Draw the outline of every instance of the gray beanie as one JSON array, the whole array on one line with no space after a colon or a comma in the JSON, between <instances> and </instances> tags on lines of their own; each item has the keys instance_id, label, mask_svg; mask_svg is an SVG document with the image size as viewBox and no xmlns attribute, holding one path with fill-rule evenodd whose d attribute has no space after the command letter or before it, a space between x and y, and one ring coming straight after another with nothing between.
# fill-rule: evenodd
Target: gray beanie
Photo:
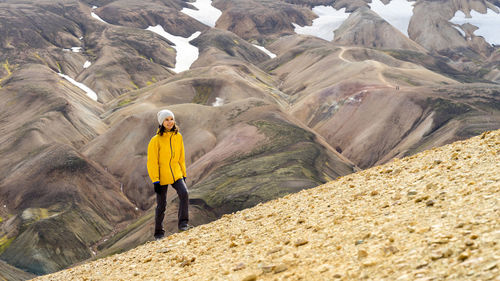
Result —
<instances>
[{"instance_id":1,"label":"gray beanie","mask_svg":"<svg viewBox=\"0 0 500 281\"><path fill-rule=\"evenodd\" d=\"M159 125L162 125L164 120L168 117L171 116L175 121L174 113L169 110L163 109L165 110L162 110L157 113L157 117L158 119Z\"/></svg>"}]
</instances>

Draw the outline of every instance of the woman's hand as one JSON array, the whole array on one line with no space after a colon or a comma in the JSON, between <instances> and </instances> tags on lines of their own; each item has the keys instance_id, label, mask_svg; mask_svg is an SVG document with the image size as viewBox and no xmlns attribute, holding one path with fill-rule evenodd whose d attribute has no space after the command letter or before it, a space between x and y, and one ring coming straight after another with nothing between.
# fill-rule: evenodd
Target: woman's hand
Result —
<instances>
[{"instance_id":1,"label":"woman's hand","mask_svg":"<svg viewBox=\"0 0 500 281\"><path fill-rule=\"evenodd\" d=\"M159 182L155 182L154 185L154 189L155 193L160 193L161 189L161 186Z\"/></svg>"}]
</instances>

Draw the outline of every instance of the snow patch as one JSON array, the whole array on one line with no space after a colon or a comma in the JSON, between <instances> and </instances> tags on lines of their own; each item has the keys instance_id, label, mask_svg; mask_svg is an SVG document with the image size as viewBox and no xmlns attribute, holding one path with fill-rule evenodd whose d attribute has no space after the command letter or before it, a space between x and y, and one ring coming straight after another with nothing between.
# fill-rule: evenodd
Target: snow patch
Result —
<instances>
[{"instance_id":1,"label":"snow patch","mask_svg":"<svg viewBox=\"0 0 500 281\"><path fill-rule=\"evenodd\" d=\"M408 28L410 20L413 15L413 3L405 0L393 0L386 5L379 0L373 0L371 4L369 4L372 11L376 12L376 13L390 24L399 30L408 37Z\"/></svg>"},{"instance_id":2,"label":"snow patch","mask_svg":"<svg viewBox=\"0 0 500 281\"><path fill-rule=\"evenodd\" d=\"M72 47L69 49L63 49L63 51L67 51L67 52L71 51L77 53L81 52L82 48L83 47Z\"/></svg>"},{"instance_id":3,"label":"snow patch","mask_svg":"<svg viewBox=\"0 0 500 281\"><path fill-rule=\"evenodd\" d=\"M95 101L97 101L98 98L96 93L88 87L82 83L76 81L69 76L61 73L58 73L58 75L64 78L74 85L86 92L87 96Z\"/></svg>"},{"instance_id":4,"label":"snow patch","mask_svg":"<svg viewBox=\"0 0 500 281\"><path fill-rule=\"evenodd\" d=\"M252 45L259 49L265 53L271 58L275 58L276 56L277 55L273 53L266 49L265 47L254 44Z\"/></svg>"},{"instance_id":5,"label":"snow patch","mask_svg":"<svg viewBox=\"0 0 500 281\"><path fill-rule=\"evenodd\" d=\"M345 12L345 8L337 10L330 6L325 6L321 5L319 6L315 6L312 10L319 18L314 19L311 26L306 26L302 27L294 23L292 23L295 28L295 31L297 34L310 35L318 37L328 41L332 41L334 37L333 31L337 29L344 21L350 14Z\"/></svg>"},{"instance_id":6,"label":"snow patch","mask_svg":"<svg viewBox=\"0 0 500 281\"><path fill-rule=\"evenodd\" d=\"M212 102L212 106L216 107L224 105L224 99L222 98L216 97L216 100L213 104Z\"/></svg>"},{"instance_id":7,"label":"snow patch","mask_svg":"<svg viewBox=\"0 0 500 281\"><path fill-rule=\"evenodd\" d=\"M91 62L90 61L86 61L83 66L84 70L85 69L91 66Z\"/></svg>"},{"instance_id":8,"label":"snow patch","mask_svg":"<svg viewBox=\"0 0 500 281\"><path fill-rule=\"evenodd\" d=\"M175 68L171 70L178 73L189 69L192 64L198 59L199 53L198 48L188 43L197 37L201 34L200 30L194 33L188 38L186 38L179 36L175 36L165 31L161 25L157 25L153 27L149 26L146 30L154 32L172 42L175 44L173 47L176 51L176 63Z\"/></svg>"},{"instance_id":9,"label":"snow patch","mask_svg":"<svg viewBox=\"0 0 500 281\"><path fill-rule=\"evenodd\" d=\"M181 12L193 18L206 25L211 27L215 27L215 25L218 19L222 14L220 10L212 6L212 0L197 0L195 3L189 3L198 9L198 10L191 9L187 8L182 8Z\"/></svg>"},{"instance_id":10,"label":"snow patch","mask_svg":"<svg viewBox=\"0 0 500 281\"><path fill-rule=\"evenodd\" d=\"M470 12L471 18L467 18L465 14L460 10L456 12L454 16L450 21L451 22L460 25L467 23L474 25L479 28L473 34L477 36L482 36L488 43L493 44L500 44L500 34L499 30L500 24L500 14L488 8L486 14L482 14L473 10Z\"/></svg>"},{"instance_id":11,"label":"snow patch","mask_svg":"<svg viewBox=\"0 0 500 281\"><path fill-rule=\"evenodd\" d=\"M466 35L466 34L459 26L453 25L454 28L460 32L463 37L467 36Z\"/></svg>"}]
</instances>

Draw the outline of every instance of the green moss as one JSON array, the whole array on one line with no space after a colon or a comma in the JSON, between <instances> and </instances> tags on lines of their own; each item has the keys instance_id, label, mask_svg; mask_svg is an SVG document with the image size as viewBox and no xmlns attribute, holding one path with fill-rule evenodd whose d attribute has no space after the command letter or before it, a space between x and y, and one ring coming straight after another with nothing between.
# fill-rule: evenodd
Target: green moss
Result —
<instances>
[{"instance_id":1,"label":"green moss","mask_svg":"<svg viewBox=\"0 0 500 281\"><path fill-rule=\"evenodd\" d=\"M480 68L482 69L478 70L476 74L478 77L482 77L489 73L492 70L485 68Z\"/></svg>"},{"instance_id":2,"label":"green moss","mask_svg":"<svg viewBox=\"0 0 500 281\"><path fill-rule=\"evenodd\" d=\"M127 99L121 100L118 104L119 107L125 106L126 105L132 102L131 101L128 97Z\"/></svg>"},{"instance_id":3,"label":"green moss","mask_svg":"<svg viewBox=\"0 0 500 281\"><path fill-rule=\"evenodd\" d=\"M195 185L192 190L192 198L201 198L219 214L235 211L250 207L262 202L283 196L290 193L296 192L302 189L316 186L324 181L319 173L316 164L316 158L321 157L320 148L314 143L307 142L287 147L283 147L283 151L271 153L267 152L251 157L244 157L236 159L221 167L208 179ZM294 182L298 184L289 185Z\"/></svg>"},{"instance_id":4,"label":"green moss","mask_svg":"<svg viewBox=\"0 0 500 281\"><path fill-rule=\"evenodd\" d=\"M0 224L3 220L3 219L0 215Z\"/></svg>"},{"instance_id":5,"label":"green moss","mask_svg":"<svg viewBox=\"0 0 500 281\"><path fill-rule=\"evenodd\" d=\"M148 81L146 82L147 86L151 85L157 82L157 79L154 77L152 77L151 81Z\"/></svg>"},{"instance_id":6,"label":"green moss","mask_svg":"<svg viewBox=\"0 0 500 281\"><path fill-rule=\"evenodd\" d=\"M457 117L470 111L471 107L463 103L460 103L445 99L439 98L427 98L426 103L431 106L431 108L435 111L434 122L434 127L438 128L451 119Z\"/></svg>"},{"instance_id":7,"label":"green moss","mask_svg":"<svg viewBox=\"0 0 500 281\"><path fill-rule=\"evenodd\" d=\"M407 50L382 50L382 51L391 56L397 59L410 62L417 60L424 60L426 56L425 54L418 52Z\"/></svg>"},{"instance_id":8,"label":"green moss","mask_svg":"<svg viewBox=\"0 0 500 281\"><path fill-rule=\"evenodd\" d=\"M280 149L285 148L290 145L298 142L309 141L313 141L315 136L311 133L301 128L287 123L277 122L273 122L265 120L258 120L256 121L249 122L249 124L258 128L259 132L264 134L270 141L265 144L260 145L260 146L248 156L252 157L251 156L265 152L272 151L275 149Z\"/></svg>"},{"instance_id":9,"label":"green moss","mask_svg":"<svg viewBox=\"0 0 500 281\"><path fill-rule=\"evenodd\" d=\"M383 75L389 78L400 81L403 81L408 84L412 86L419 86L422 85L418 82L413 80L409 77L401 75L391 74L393 73L384 72Z\"/></svg>"},{"instance_id":10,"label":"green moss","mask_svg":"<svg viewBox=\"0 0 500 281\"><path fill-rule=\"evenodd\" d=\"M225 164L220 167L208 178L192 187L192 198L201 198L219 214L236 211L253 206L259 203L307 188L313 187L325 182L322 171L325 162L324 155L320 146L314 142L314 134L293 125L281 121L258 120L248 123L258 128L259 133L266 135L266 139L253 150L245 155L240 155L228 160Z\"/></svg>"},{"instance_id":11,"label":"green moss","mask_svg":"<svg viewBox=\"0 0 500 281\"><path fill-rule=\"evenodd\" d=\"M138 85L137 85L132 81L130 81L133 86L135 89L139 89Z\"/></svg>"},{"instance_id":12,"label":"green moss","mask_svg":"<svg viewBox=\"0 0 500 281\"><path fill-rule=\"evenodd\" d=\"M210 97L213 91L213 89L212 85L204 84L200 85L195 85L194 88L196 93L192 101L192 103L201 104L207 104L208 100Z\"/></svg>"},{"instance_id":13,"label":"green moss","mask_svg":"<svg viewBox=\"0 0 500 281\"><path fill-rule=\"evenodd\" d=\"M62 69L58 61L56 61L56 64L58 69L60 73L62 73Z\"/></svg>"},{"instance_id":14,"label":"green moss","mask_svg":"<svg viewBox=\"0 0 500 281\"><path fill-rule=\"evenodd\" d=\"M5 62L3 65L3 67L4 67L8 74L9 75L13 74L12 73L10 69L10 66L7 58Z\"/></svg>"},{"instance_id":15,"label":"green moss","mask_svg":"<svg viewBox=\"0 0 500 281\"><path fill-rule=\"evenodd\" d=\"M7 239L7 235L4 235L4 236L0 238L0 253L3 253L10 245L15 238L16 237L8 238Z\"/></svg>"}]
</instances>

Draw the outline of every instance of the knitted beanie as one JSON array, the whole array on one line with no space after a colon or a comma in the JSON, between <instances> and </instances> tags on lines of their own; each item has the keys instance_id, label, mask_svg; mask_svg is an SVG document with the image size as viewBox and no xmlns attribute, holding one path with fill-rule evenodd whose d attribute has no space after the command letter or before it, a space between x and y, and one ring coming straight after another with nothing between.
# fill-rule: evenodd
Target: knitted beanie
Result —
<instances>
[{"instance_id":1,"label":"knitted beanie","mask_svg":"<svg viewBox=\"0 0 500 281\"><path fill-rule=\"evenodd\" d=\"M168 117L171 116L175 121L174 113L169 110L163 109L165 110L162 110L157 113L157 117L158 119L159 125L162 125L164 120Z\"/></svg>"}]
</instances>

